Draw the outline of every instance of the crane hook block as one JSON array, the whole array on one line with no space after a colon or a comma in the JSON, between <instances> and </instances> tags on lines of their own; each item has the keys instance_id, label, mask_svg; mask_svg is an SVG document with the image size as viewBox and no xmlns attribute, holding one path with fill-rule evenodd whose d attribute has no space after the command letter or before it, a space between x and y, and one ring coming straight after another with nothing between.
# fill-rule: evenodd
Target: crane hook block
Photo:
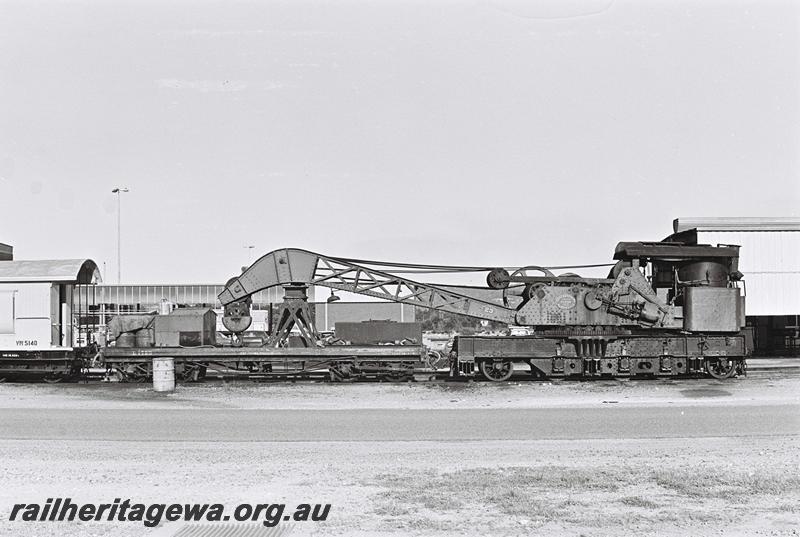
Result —
<instances>
[{"instance_id":1,"label":"crane hook block","mask_svg":"<svg viewBox=\"0 0 800 537\"><path fill-rule=\"evenodd\" d=\"M252 317L250 313L250 306L249 301L237 301L224 306L224 315L222 320L225 328L230 331L235 333L239 333L243 332L249 328L252 322Z\"/></svg>"}]
</instances>

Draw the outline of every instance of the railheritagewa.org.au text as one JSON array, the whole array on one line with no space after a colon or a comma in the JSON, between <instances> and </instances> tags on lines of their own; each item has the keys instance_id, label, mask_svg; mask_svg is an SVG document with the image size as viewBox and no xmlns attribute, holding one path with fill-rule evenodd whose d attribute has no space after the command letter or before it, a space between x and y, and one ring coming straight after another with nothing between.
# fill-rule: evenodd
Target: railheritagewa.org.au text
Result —
<instances>
[{"instance_id":1,"label":"railheritagewa.org.au text","mask_svg":"<svg viewBox=\"0 0 800 537\"><path fill-rule=\"evenodd\" d=\"M70 498L49 498L43 503L23 503L13 504L8 521L41 522L90 521L127 522L140 523L148 527L158 526L162 521L173 522L184 521L188 522L259 521L265 526L272 527L283 521L304 522L323 522L328 518L332 504L300 504L293 506L282 503L241 503L230 509L223 504L217 503L194 504L186 503L139 503L129 499L115 498L112 503L76 503Z\"/></svg>"}]
</instances>

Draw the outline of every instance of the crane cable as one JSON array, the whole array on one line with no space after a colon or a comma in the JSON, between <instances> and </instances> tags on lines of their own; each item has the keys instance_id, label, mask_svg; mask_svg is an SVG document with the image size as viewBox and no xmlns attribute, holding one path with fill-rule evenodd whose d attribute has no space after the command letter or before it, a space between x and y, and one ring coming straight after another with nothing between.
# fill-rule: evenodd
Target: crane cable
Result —
<instances>
[{"instance_id":1,"label":"crane cable","mask_svg":"<svg viewBox=\"0 0 800 537\"><path fill-rule=\"evenodd\" d=\"M393 270L392 273L416 273L420 274L431 273L457 273L480 272L487 272L499 267L461 266L404 263L400 263L359 259L353 258L334 257L330 258L338 261L362 265L368 265L384 267L401 267L408 270ZM566 265L542 267L551 270L612 267L616 264L614 263L600 264ZM523 267L505 267L508 271L513 271Z\"/></svg>"}]
</instances>

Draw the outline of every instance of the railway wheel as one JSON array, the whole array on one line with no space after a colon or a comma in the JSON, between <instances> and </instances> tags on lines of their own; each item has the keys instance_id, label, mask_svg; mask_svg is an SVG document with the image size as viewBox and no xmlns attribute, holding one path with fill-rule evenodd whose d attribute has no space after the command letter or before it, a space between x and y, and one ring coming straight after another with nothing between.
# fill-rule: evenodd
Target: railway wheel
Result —
<instances>
[{"instance_id":1,"label":"railway wheel","mask_svg":"<svg viewBox=\"0 0 800 537\"><path fill-rule=\"evenodd\" d=\"M126 374L126 382L133 383L144 383L147 379L147 375L143 374L137 372L137 373Z\"/></svg>"},{"instance_id":2,"label":"railway wheel","mask_svg":"<svg viewBox=\"0 0 800 537\"><path fill-rule=\"evenodd\" d=\"M148 378L148 370L146 366L135 364L131 364L123 369L121 369L123 381L130 383L140 383L145 382Z\"/></svg>"},{"instance_id":3,"label":"railway wheel","mask_svg":"<svg viewBox=\"0 0 800 537\"><path fill-rule=\"evenodd\" d=\"M426 360L426 364L429 369L436 370L442 369L450 365L450 360L449 356L436 350L427 352Z\"/></svg>"},{"instance_id":4,"label":"railway wheel","mask_svg":"<svg viewBox=\"0 0 800 537\"><path fill-rule=\"evenodd\" d=\"M479 369L484 378L490 381L497 382L507 381L512 375L514 370L513 363L509 360L485 360L480 362Z\"/></svg>"},{"instance_id":5,"label":"railway wheel","mask_svg":"<svg viewBox=\"0 0 800 537\"><path fill-rule=\"evenodd\" d=\"M705 359L705 368L709 375L717 379L726 379L732 377L735 373L737 368L736 365L736 361L725 358L717 358L713 359Z\"/></svg>"},{"instance_id":6,"label":"railway wheel","mask_svg":"<svg viewBox=\"0 0 800 537\"><path fill-rule=\"evenodd\" d=\"M198 382L200 378L201 371L201 367L195 364L185 364L180 374L181 381L190 382Z\"/></svg>"},{"instance_id":7,"label":"railway wheel","mask_svg":"<svg viewBox=\"0 0 800 537\"><path fill-rule=\"evenodd\" d=\"M341 363L339 362L334 362L329 367L330 382L341 382L350 381L354 372L352 368L352 365L346 362Z\"/></svg>"},{"instance_id":8,"label":"railway wheel","mask_svg":"<svg viewBox=\"0 0 800 537\"><path fill-rule=\"evenodd\" d=\"M43 377L42 380L47 383L52 384L59 383L64 379L64 375L61 373L49 373Z\"/></svg>"}]
</instances>

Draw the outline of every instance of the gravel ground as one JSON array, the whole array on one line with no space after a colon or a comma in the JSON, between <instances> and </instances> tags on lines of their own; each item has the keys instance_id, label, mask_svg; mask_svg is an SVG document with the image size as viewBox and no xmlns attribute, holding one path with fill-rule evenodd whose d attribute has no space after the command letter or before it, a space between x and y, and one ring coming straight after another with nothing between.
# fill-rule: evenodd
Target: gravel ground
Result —
<instances>
[{"instance_id":1,"label":"gravel ground","mask_svg":"<svg viewBox=\"0 0 800 537\"><path fill-rule=\"evenodd\" d=\"M800 465L797 438L749 438L743 439L706 438L691 441L671 440L491 442L448 444L425 442L387 443L275 443L271 444L127 443L42 442L35 446L17 441L0 441L5 486L0 493L2 506L54 496L70 496L82 502L108 502L121 495L145 502L219 502L231 507L241 502L332 503L330 520L296 528L297 535L522 535L534 533L550 535L794 535L800 518ZM64 536L71 535L132 537L149 533L137 523L14 523L0 521L0 535Z\"/></svg>"},{"instance_id":2,"label":"gravel ground","mask_svg":"<svg viewBox=\"0 0 800 537\"><path fill-rule=\"evenodd\" d=\"M800 360L763 360L752 366L748 376L721 381L713 379L658 380L542 381L521 380L500 385L482 382L363 383L345 384L317 382L279 383L230 382L215 380L200 384L179 384L174 394L154 393L149 384L87 383L44 384L40 383L0 383L0 408L76 408L133 409L184 408L292 409L408 408L413 409L440 408L513 408L592 407L599 404L644 405L661 405L676 403L683 405L780 404L800 402L800 393L797 389Z\"/></svg>"},{"instance_id":3,"label":"gravel ground","mask_svg":"<svg viewBox=\"0 0 800 537\"><path fill-rule=\"evenodd\" d=\"M0 439L0 535L125 537L174 534L178 524L151 531L136 523L24 523L7 521L12 504L68 496L79 502L109 502L121 496L144 502L219 502L231 507L239 503L332 503L329 521L296 525L293 535L413 535L424 537L443 535L689 535L702 537L724 535L797 536L800 519L800 441L797 435L745 436L733 431L727 437L687 438L443 441L253 442L192 442ZM154 394L146 385L70 385L8 384L0 386L0 408L138 409L157 420L159 408L182 408L201 412L205 408L253 409L470 408L599 408L613 401L620 406L642 407L675 405L759 405L767 414L771 406L800 408L800 368L766 368L740 380L556 382L523 382L500 386L484 384L292 384L213 383L182 387L173 395Z\"/></svg>"}]
</instances>

